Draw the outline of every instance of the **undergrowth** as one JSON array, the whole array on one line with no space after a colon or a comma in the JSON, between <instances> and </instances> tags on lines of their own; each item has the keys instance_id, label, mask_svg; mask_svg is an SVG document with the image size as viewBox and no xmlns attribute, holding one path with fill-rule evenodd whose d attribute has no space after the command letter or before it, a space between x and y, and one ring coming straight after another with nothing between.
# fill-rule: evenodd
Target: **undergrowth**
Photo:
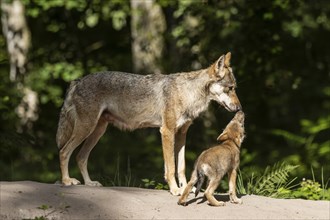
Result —
<instances>
[{"instance_id":1,"label":"undergrowth","mask_svg":"<svg viewBox=\"0 0 330 220\"><path fill-rule=\"evenodd\" d=\"M311 168L312 172L313 180L304 179L299 183L295 183L298 177L289 178L289 173L298 167L284 163L275 163L272 167L268 166L263 173L264 174L258 175L252 173L250 177L244 178L240 170L239 172L237 182L237 193L242 194L250 194L259 195L276 198L298 198L312 200L330 200L330 188L328 188L329 178L325 183L323 169L321 170L321 174L322 184L318 183L315 179L314 170Z\"/></svg>"},{"instance_id":2,"label":"undergrowth","mask_svg":"<svg viewBox=\"0 0 330 220\"><path fill-rule=\"evenodd\" d=\"M326 179L324 178L323 167L321 170L321 184L315 180L315 176L313 168L311 168L312 175L312 179L306 179L304 178L299 182L296 177L290 177L290 173L298 167L297 165L292 165L284 163L277 163L272 166L267 166L262 174L252 172L249 176L245 175L238 169L237 184L237 194L249 194L258 195L276 198L298 198L310 200L330 200L330 189L328 186L330 178ZM107 179L105 185L116 186L135 187L139 187L151 189L168 190L169 186L165 183L158 182L153 179L145 178L138 181L132 177L129 158L127 161L127 170L123 173L120 172L120 161L118 157L115 175L112 179ZM224 184L221 188L227 188L228 186Z\"/></svg>"}]
</instances>

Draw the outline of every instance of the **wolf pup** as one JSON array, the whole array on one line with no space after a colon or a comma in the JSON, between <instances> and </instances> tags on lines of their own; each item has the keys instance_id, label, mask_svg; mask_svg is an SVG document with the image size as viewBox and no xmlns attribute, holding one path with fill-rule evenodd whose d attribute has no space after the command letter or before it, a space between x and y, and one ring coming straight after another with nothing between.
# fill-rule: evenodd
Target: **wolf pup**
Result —
<instances>
[{"instance_id":1,"label":"wolf pup","mask_svg":"<svg viewBox=\"0 0 330 220\"><path fill-rule=\"evenodd\" d=\"M104 133L109 123L122 130L132 130L147 127L159 127L161 133L165 171L164 176L173 195L180 195L187 183L185 175L185 141L187 131L193 120L202 112L206 110L211 100L216 101L230 112L236 112L242 108L235 92L236 82L230 64L231 53L226 53L208 68L190 72L165 75L161 74L141 75L119 72L102 72L88 75L78 80L71 82L60 115L56 139L59 150L60 165L62 176L62 184L67 185L81 184L78 180L69 176L68 164L71 154L82 143L82 147L77 156L77 162L83 178L86 185L101 186L99 182L90 180L87 168L87 163L90 152ZM175 161L177 161L177 171L180 189L177 184L175 177Z\"/></svg>"},{"instance_id":2,"label":"wolf pup","mask_svg":"<svg viewBox=\"0 0 330 220\"><path fill-rule=\"evenodd\" d=\"M214 192L218 186L223 176L228 172L229 186L229 192L230 202L242 204L242 200L237 198L236 193L236 183L237 169L239 166L240 146L245 136L244 127L244 114L242 111L238 111L235 116L227 126L220 136L216 139L222 143L205 151L204 151L195 162L195 166L191 178L178 202L179 205L186 205L186 200L193 186L197 183L195 194L196 197L200 190L206 175L209 179L208 185L204 195L207 199L210 205L215 206L222 206L226 203L217 201L213 195Z\"/></svg>"}]
</instances>

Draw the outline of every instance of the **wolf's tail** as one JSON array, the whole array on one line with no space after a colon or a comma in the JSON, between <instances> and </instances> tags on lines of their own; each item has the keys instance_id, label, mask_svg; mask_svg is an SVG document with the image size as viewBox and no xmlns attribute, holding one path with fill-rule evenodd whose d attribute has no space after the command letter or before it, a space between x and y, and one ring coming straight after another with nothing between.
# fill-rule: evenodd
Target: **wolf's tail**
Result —
<instances>
[{"instance_id":1,"label":"wolf's tail","mask_svg":"<svg viewBox=\"0 0 330 220\"><path fill-rule=\"evenodd\" d=\"M198 195L200 191L202 186L205 179L205 176L204 171L203 173L200 169L199 172L197 169L197 181L196 186L195 197L197 197L197 195Z\"/></svg>"},{"instance_id":2,"label":"wolf's tail","mask_svg":"<svg viewBox=\"0 0 330 220\"><path fill-rule=\"evenodd\" d=\"M71 136L74 128L75 119L76 117L76 113L73 101L72 100L72 95L74 92L77 84L79 80L76 80L71 82L69 87L66 93L66 97L60 113L60 115L57 132L56 136L56 140L58 148L60 149L67 143Z\"/></svg>"}]
</instances>

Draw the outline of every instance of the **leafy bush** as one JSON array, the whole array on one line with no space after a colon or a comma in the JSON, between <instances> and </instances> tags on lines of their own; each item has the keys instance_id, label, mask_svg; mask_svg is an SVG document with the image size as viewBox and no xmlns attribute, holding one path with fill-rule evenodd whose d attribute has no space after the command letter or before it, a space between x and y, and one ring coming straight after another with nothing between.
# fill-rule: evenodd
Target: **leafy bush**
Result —
<instances>
[{"instance_id":1,"label":"leafy bush","mask_svg":"<svg viewBox=\"0 0 330 220\"><path fill-rule=\"evenodd\" d=\"M300 187L296 189L292 190L281 188L278 191L278 197L283 198L298 198L310 200L330 200L330 189L321 188L321 184L312 180L307 179L309 180L302 179L304 180L300 183Z\"/></svg>"}]
</instances>

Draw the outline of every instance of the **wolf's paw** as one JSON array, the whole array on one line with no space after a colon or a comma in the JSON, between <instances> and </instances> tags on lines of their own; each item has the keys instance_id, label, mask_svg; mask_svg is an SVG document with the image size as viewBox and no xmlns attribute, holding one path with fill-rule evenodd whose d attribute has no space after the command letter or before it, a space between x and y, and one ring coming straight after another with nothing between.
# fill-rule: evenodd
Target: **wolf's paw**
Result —
<instances>
[{"instance_id":1,"label":"wolf's paw","mask_svg":"<svg viewBox=\"0 0 330 220\"><path fill-rule=\"evenodd\" d=\"M185 200L182 200L181 197L177 203L178 205L187 206L187 204Z\"/></svg>"},{"instance_id":2,"label":"wolf's paw","mask_svg":"<svg viewBox=\"0 0 330 220\"><path fill-rule=\"evenodd\" d=\"M238 204L243 204L243 203L242 199L240 199L236 198L236 199L231 200L231 203Z\"/></svg>"},{"instance_id":3,"label":"wolf's paw","mask_svg":"<svg viewBox=\"0 0 330 220\"><path fill-rule=\"evenodd\" d=\"M89 186L93 186L100 187L103 185L97 181L87 181L89 182L85 182L85 185Z\"/></svg>"},{"instance_id":4,"label":"wolf's paw","mask_svg":"<svg viewBox=\"0 0 330 220\"><path fill-rule=\"evenodd\" d=\"M214 206L225 206L225 202L221 201L213 201L209 203L209 205Z\"/></svg>"},{"instance_id":5,"label":"wolf's paw","mask_svg":"<svg viewBox=\"0 0 330 220\"><path fill-rule=\"evenodd\" d=\"M182 193L180 188L176 187L177 188L171 188L170 191L171 194L177 196L181 195Z\"/></svg>"},{"instance_id":6,"label":"wolf's paw","mask_svg":"<svg viewBox=\"0 0 330 220\"><path fill-rule=\"evenodd\" d=\"M62 179L62 181L63 185L68 186L73 185L77 185L81 184L80 181L74 178L64 178L66 179Z\"/></svg>"}]
</instances>

